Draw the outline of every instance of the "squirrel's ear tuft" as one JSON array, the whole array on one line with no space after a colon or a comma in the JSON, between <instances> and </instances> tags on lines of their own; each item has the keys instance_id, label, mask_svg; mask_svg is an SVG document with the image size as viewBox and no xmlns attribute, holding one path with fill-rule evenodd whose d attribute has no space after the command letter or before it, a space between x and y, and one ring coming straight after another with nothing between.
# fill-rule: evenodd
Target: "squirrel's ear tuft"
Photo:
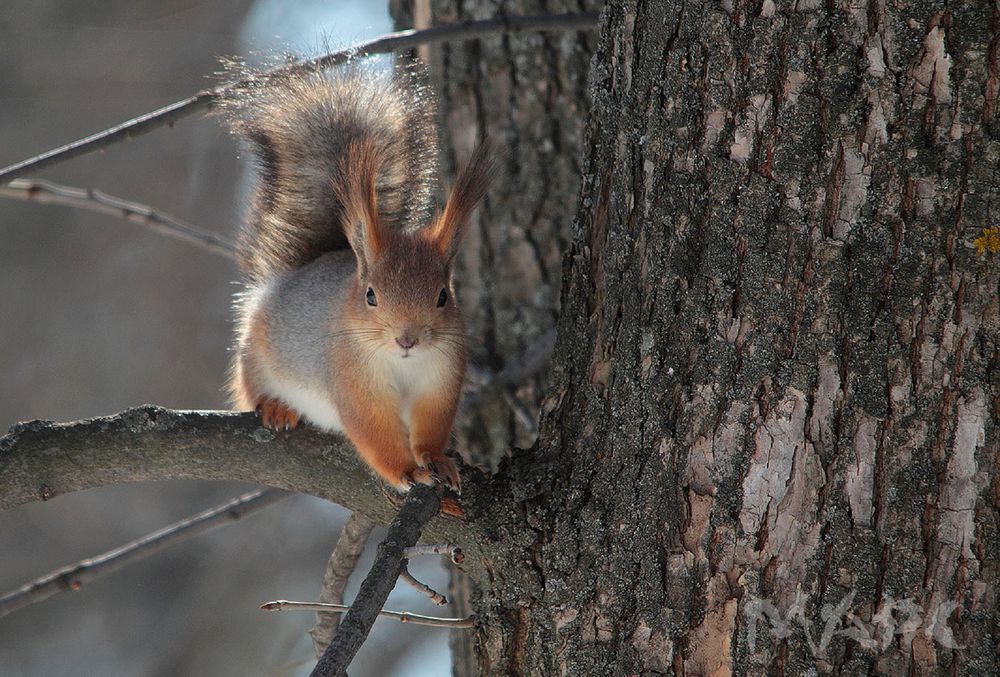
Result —
<instances>
[{"instance_id":1,"label":"squirrel's ear tuft","mask_svg":"<svg viewBox=\"0 0 1000 677\"><path fill-rule=\"evenodd\" d=\"M477 147L468 163L459 175L453 187L443 210L430 227L423 232L428 239L446 262L450 262L457 252L472 213L477 205L484 197L496 171L496 166L489 154L490 146L486 142Z\"/></svg>"},{"instance_id":2,"label":"squirrel's ear tuft","mask_svg":"<svg viewBox=\"0 0 1000 677\"><path fill-rule=\"evenodd\" d=\"M366 275L366 269L378 259L388 244L388 234L378 212L376 183L384 159L374 142L367 140L350 143L340 164L340 178L331 182L343 207L344 231L357 258L361 274Z\"/></svg>"}]
</instances>

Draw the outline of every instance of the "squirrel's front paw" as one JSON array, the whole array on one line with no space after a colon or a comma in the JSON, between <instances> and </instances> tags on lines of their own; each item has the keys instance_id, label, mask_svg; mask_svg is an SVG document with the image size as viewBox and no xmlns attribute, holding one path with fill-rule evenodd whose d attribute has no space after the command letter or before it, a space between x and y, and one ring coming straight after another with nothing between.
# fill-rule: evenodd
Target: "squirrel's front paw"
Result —
<instances>
[{"instance_id":1,"label":"squirrel's front paw","mask_svg":"<svg viewBox=\"0 0 1000 677\"><path fill-rule=\"evenodd\" d=\"M417 484L422 484L430 486L440 483L438 479L430 468L418 467L410 471L403 474L401 484L405 491Z\"/></svg>"},{"instance_id":2,"label":"squirrel's front paw","mask_svg":"<svg viewBox=\"0 0 1000 677\"><path fill-rule=\"evenodd\" d=\"M418 484L423 484L432 486L436 484L443 484L448 487L452 485L430 467L418 467L409 472L403 474L401 483L405 491ZM442 497L441 502L441 513L460 518L465 518L465 512L454 498ZM444 460L451 465L457 479L457 470L448 458ZM439 460L435 465L440 466Z\"/></svg>"},{"instance_id":3,"label":"squirrel's front paw","mask_svg":"<svg viewBox=\"0 0 1000 677\"><path fill-rule=\"evenodd\" d=\"M437 454L416 454L416 460L419 466L418 470L428 470L436 482L443 484L457 493L461 494L461 482L459 473L457 467L453 461L442 453L438 452Z\"/></svg>"},{"instance_id":4,"label":"squirrel's front paw","mask_svg":"<svg viewBox=\"0 0 1000 677\"><path fill-rule=\"evenodd\" d=\"M271 398L261 398L256 405L255 411L260 418L264 426L274 431L295 429L300 421L300 415L279 400Z\"/></svg>"}]
</instances>

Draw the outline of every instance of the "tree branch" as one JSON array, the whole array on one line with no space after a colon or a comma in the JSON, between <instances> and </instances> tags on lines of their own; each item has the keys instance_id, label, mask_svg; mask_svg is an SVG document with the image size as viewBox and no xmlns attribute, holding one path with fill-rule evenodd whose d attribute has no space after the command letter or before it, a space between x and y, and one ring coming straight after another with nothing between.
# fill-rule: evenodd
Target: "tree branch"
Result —
<instances>
[{"instance_id":1,"label":"tree branch","mask_svg":"<svg viewBox=\"0 0 1000 677\"><path fill-rule=\"evenodd\" d=\"M386 35L350 48L274 70L260 77L277 77L307 69L332 67L355 56L386 53L419 45L454 40L467 40L495 33L508 33L520 31L585 30L595 28L599 15L593 11L588 13L524 16L507 16L477 21L458 22L421 30L406 30ZM202 91L191 96L89 136L9 166L0 171L0 185L14 179L122 141L128 140L197 113L210 109L215 102L233 89L248 85L251 81L246 80Z\"/></svg>"},{"instance_id":2,"label":"tree branch","mask_svg":"<svg viewBox=\"0 0 1000 677\"><path fill-rule=\"evenodd\" d=\"M377 616L394 618L403 623L410 623L421 625L454 629L465 629L474 627L474 617L450 618L435 617L407 612L402 612L382 609ZM262 604L260 608L264 610L294 610L313 611L332 614L342 614L348 612L351 607L345 605L319 602L302 602L283 600L276 600Z\"/></svg>"},{"instance_id":3,"label":"tree branch","mask_svg":"<svg viewBox=\"0 0 1000 677\"><path fill-rule=\"evenodd\" d=\"M341 622L333 639L311 674L311 677L339 677L346 673L346 669L367 637L372 626L399 577L404 565L404 550L416 543L424 526L440 509L440 487L417 485L411 489L379 548L370 572L362 584L354 603Z\"/></svg>"},{"instance_id":4,"label":"tree branch","mask_svg":"<svg viewBox=\"0 0 1000 677\"><path fill-rule=\"evenodd\" d=\"M420 544L407 548L404 552L404 558L409 559L420 556L435 555L447 555L453 564L461 565L464 561L465 555L459 547L448 544Z\"/></svg>"},{"instance_id":5,"label":"tree branch","mask_svg":"<svg viewBox=\"0 0 1000 677\"><path fill-rule=\"evenodd\" d=\"M401 570L399 578L418 592L427 597L435 604L440 606L447 605L448 601L446 597L429 586L415 578L408 570L405 563Z\"/></svg>"},{"instance_id":6,"label":"tree branch","mask_svg":"<svg viewBox=\"0 0 1000 677\"><path fill-rule=\"evenodd\" d=\"M192 479L253 482L325 498L387 522L394 510L381 493L374 477L366 470L345 438L306 427L280 435L263 428L253 413L194 411L177 411L146 405L108 416L67 423L36 421L16 424L0 441L0 510L74 491L134 481Z\"/></svg>"},{"instance_id":7,"label":"tree branch","mask_svg":"<svg viewBox=\"0 0 1000 677\"><path fill-rule=\"evenodd\" d=\"M362 513L384 525L390 523L397 509L385 496L376 477L365 467L346 438L304 426L286 433L275 433L262 427L254 414L212 411L175 411L146 404L114 415L67 423L36 421L16 424L0 441L0 510L81 490L128 482L191 479L251 482L323 498ZM436 542L456 543L468 552L477 548L466 522L444 515L434 520L428 530ZM471 499L475 494L476 473L462 478Z\"/></svg>"},{"instance_id":8,"label":"tree branch","mask_svg":"<svg viewBox=\"0 0 1000 677\"><path fill-rule=\"evenodd\" d=\"M356 512L351 514L343 526L336 544L329 558L325 572L319 602L328 604L342 605L344 592L349 579L354 570L375 525L374 521ZM339 613L328 613L318 610L316 622L310 632L317 658L321 657L325 649L330 643L340 620Z\"/></svg>"},{"instance_id":9,"label":"tree branch","mask_svg":"<svg viewBox=\"0 0 1000 677\"><path fill-rule=\"evenodd\" d=\"M214 254L233 260L235 256L235 245L229 241L146 205L110 195L95 189L78 188L41 180L16 179L6 186L0 185L0 197L73 207L116 217L144 226L161 235L182 241Z\"/></svg>"},{"instance_id":10,"label":"tree branch","mask_svg":"<svg viewBox=\"0 0 1000 677\"><path fill-rule=\"evenodd\" d=\"M107 552L51 572L0 597L0 618L21 608L42 601L65 590L78 590L84 585L98 578L218 526L235 521L284 499L288 496L284 491L272 490L255 490L151 533Z\"/></svg>"}]
</instances>

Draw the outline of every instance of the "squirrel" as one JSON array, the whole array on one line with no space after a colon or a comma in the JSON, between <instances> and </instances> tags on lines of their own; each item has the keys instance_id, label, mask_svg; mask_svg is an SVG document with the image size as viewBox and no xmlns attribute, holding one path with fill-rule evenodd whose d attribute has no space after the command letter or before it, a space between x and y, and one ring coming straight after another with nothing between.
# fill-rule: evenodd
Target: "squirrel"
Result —
<instances>
[{"instance_id":1,"label":"squirrel","mask_svg":"<svg viewBox=\"0 0 1000 677\"><path fill-rule=\"evenodd\" d=\"M435 213L437 159L436 103L419 73L410 67L379 71L351 63L332 72L311 68L276 78L264 77L222 102L233 132L248 142L255 159L257 177L248 215L238 238L238 259L247 287L237 300L238 330L230 388L237 409L256 411L264 425L274 430L295 428L303 419L321 429L345 433L367 465L393 487L405 492L416 483L443 483L458 493L461 483L456 465L445 453L456 413L467 360L464 325L451 282L455 258L475 207L484 197L495 167L482 143L457 179L442 209Z\"/></svg>"}]
</instances>

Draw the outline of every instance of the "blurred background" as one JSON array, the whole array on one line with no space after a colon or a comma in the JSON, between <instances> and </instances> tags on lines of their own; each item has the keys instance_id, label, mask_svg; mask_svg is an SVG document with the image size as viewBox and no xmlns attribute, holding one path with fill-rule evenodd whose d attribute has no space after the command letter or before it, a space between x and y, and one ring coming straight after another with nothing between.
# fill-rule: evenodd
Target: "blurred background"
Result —
<instances>
[{"instance_id":1,"label":"blurred background","mask_svg":"<svg viewBox=\"0 0 1000 677\"><path fill-rule=\"evenodd\" d=\"M68 420L110 413L145 402L180 408L225 408L224 382L232 330L230 304L238 274L231 262L120 220L63 207L0 199L0 415L0 430L17 421L38 418ZM4 675L302 675L312 669L311 612L258 612L259 603L275 598L316 599L325 564L346 513L324 501L297 496L85 586L0 618L0 671ZM182 98L213 83L219 57L289 49L313 53L325 44L346 45L393 29L383 2L359 1L214 0L65 2L49 0L9 0L0 8L0 165L6 165ZM135 140L57 166L38 176L74 186L92 187L161 209L206 229L231 238L240 218L247 181L238 146L214 119L190 118ZM0 592L6 592L50 570L99 553L243 492L250 487L236 484L173 482L108 487L0 513ZM448 675L447 631L380 621L351 669L355 675ZM407 588L398 588L386 607L441 615L441 610ZM447 574L435 558L414 561L413 574L440 591L447 587ZM355 575L345 597L352 599L359 581ZM358 568L366 572L372 551Z\"/></svg>"}]
</instances>

